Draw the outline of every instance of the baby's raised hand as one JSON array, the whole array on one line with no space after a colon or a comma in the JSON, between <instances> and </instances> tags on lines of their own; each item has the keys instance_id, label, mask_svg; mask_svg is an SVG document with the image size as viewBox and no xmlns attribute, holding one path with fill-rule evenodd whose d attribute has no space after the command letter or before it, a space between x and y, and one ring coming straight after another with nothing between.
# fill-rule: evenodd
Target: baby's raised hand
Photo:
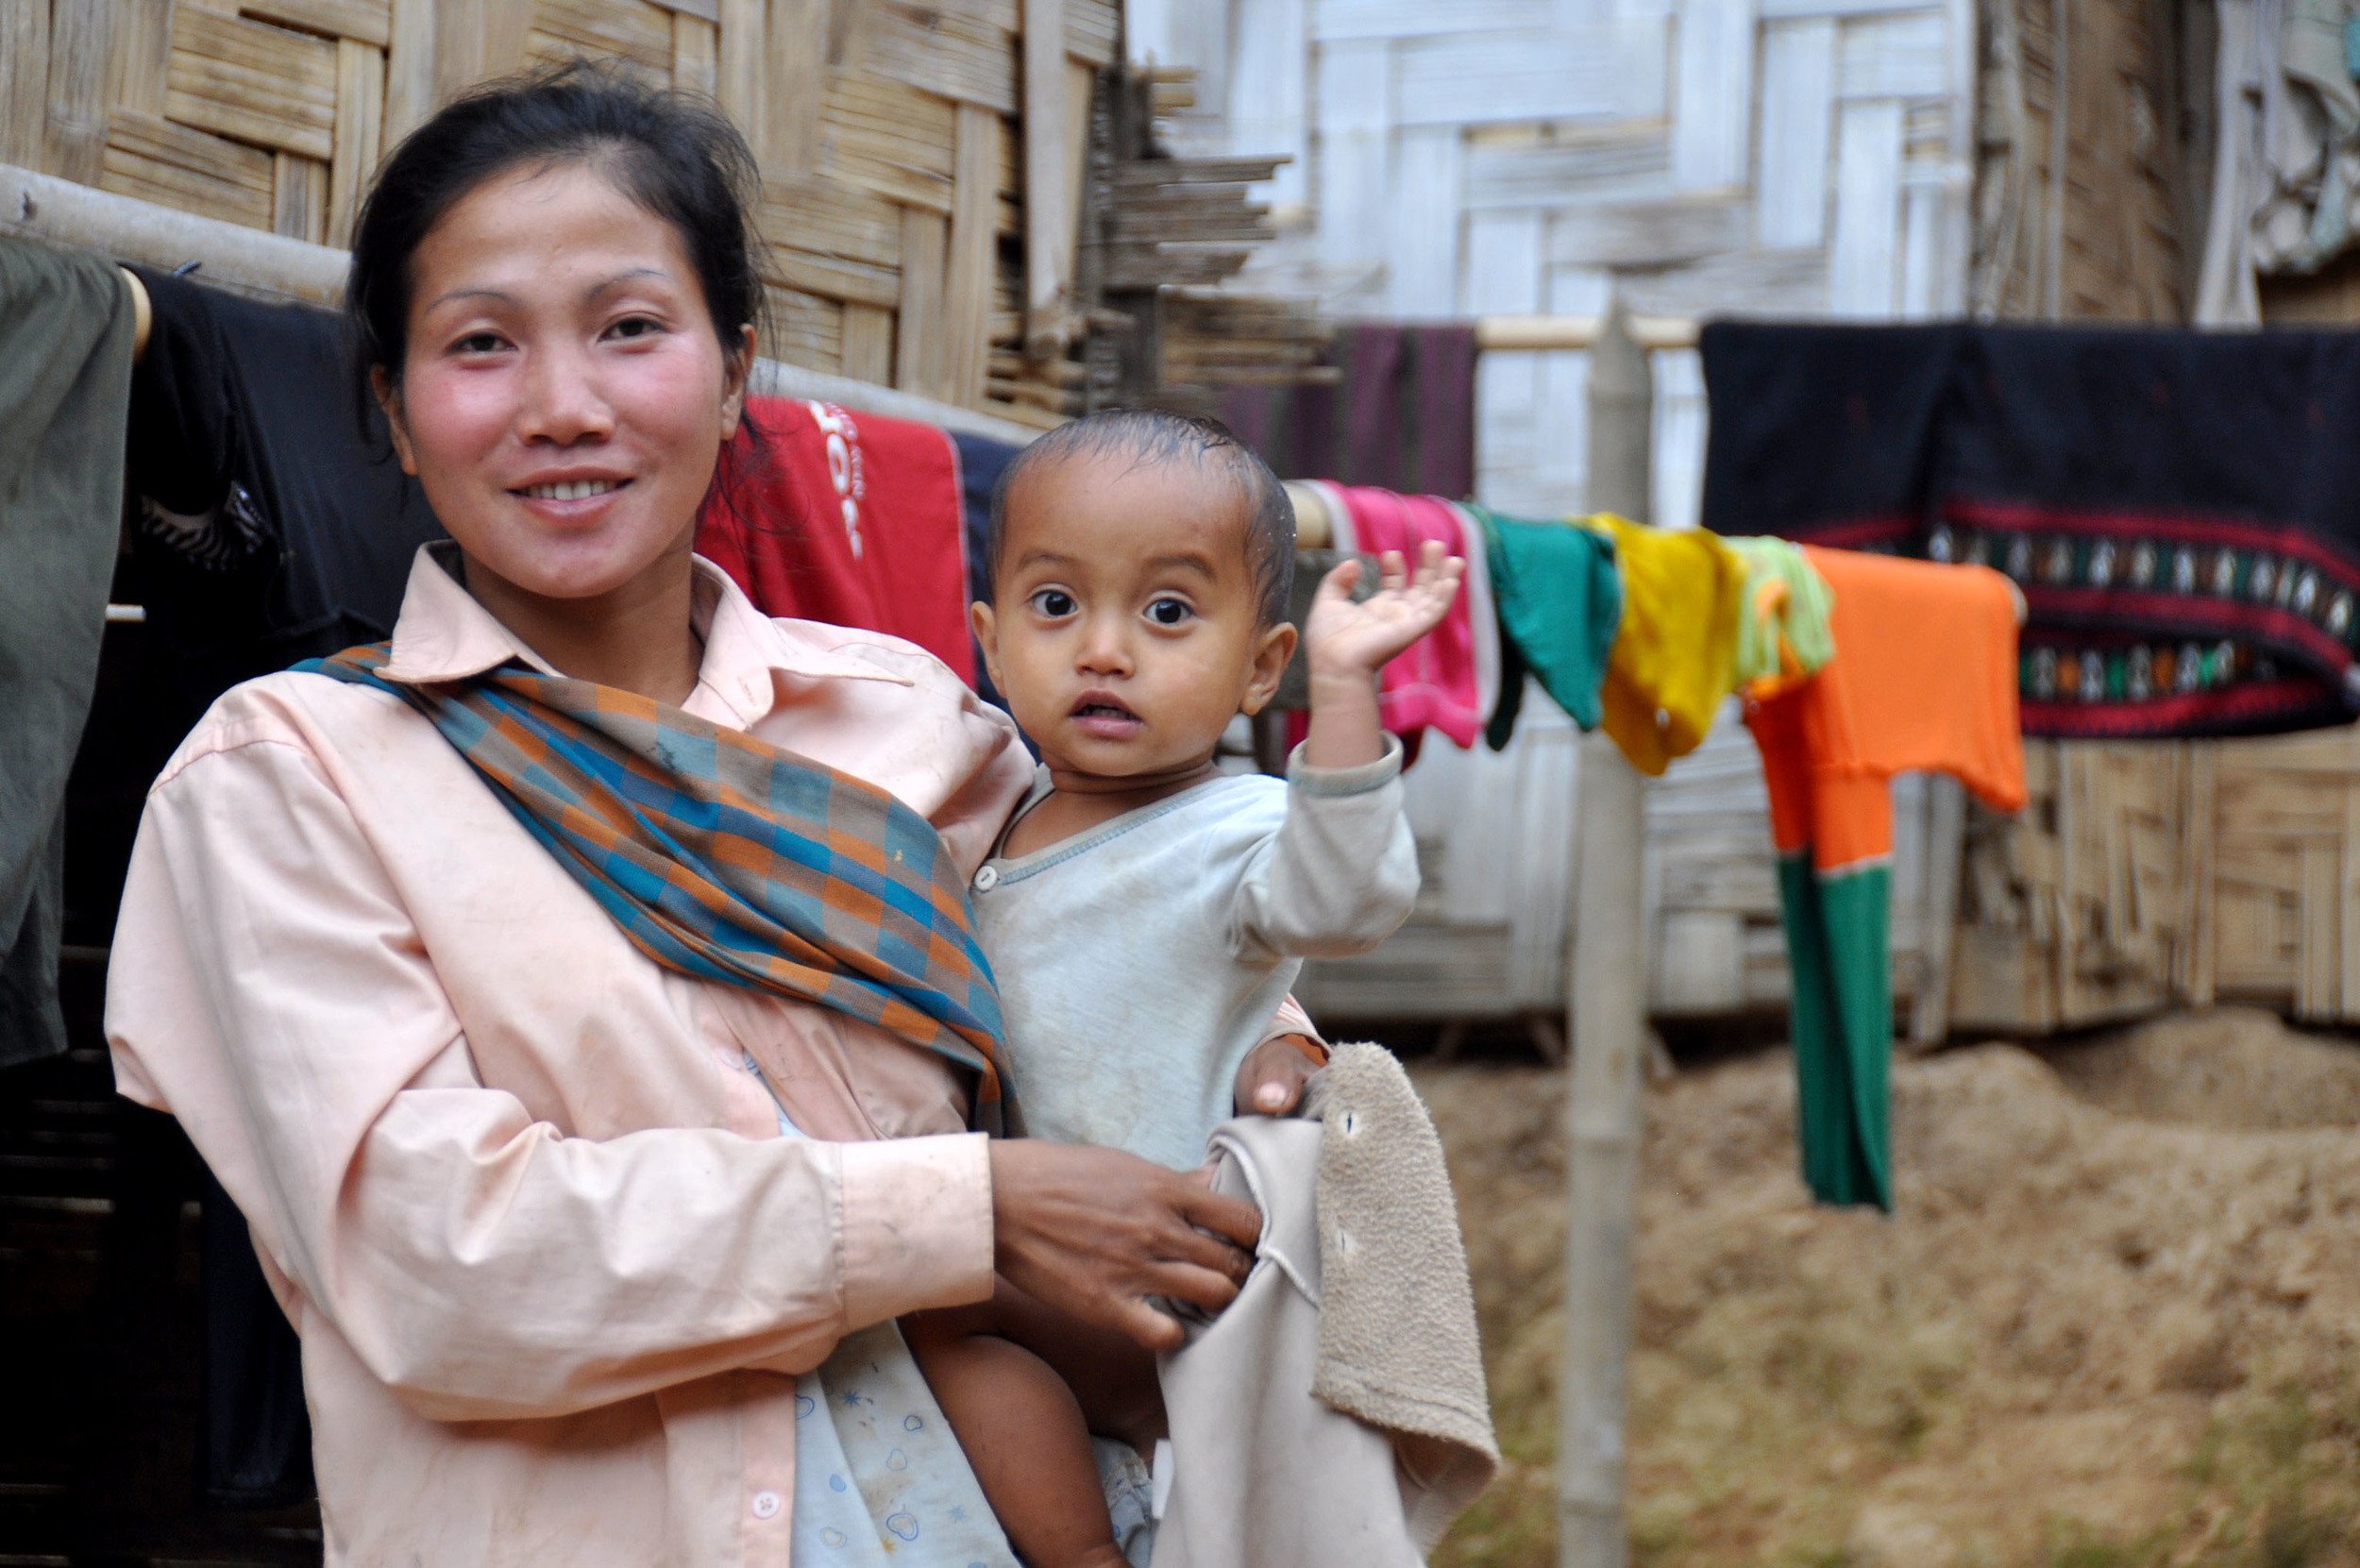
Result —
<instances>
[{"instance_id":1,"label":"baby's raised hand","mask_svg":"<svg viewBox=\"0 0 2360 1568\"><path fill-rule=\"evenodd\" d=\"M1408 570L1401 553L1388 550L1380 558L1380 587L1373 597L1357 603L1350 595L1363 569L1358 559L1348 559L1332 570L1320 584L1306 624L1307 656L1312 676L1370 676L1441 621L1458 591L1464 572L1463 559L1446 555L1439 541L1423 544L1414 574Z\"/></svg>"}]
</instances>

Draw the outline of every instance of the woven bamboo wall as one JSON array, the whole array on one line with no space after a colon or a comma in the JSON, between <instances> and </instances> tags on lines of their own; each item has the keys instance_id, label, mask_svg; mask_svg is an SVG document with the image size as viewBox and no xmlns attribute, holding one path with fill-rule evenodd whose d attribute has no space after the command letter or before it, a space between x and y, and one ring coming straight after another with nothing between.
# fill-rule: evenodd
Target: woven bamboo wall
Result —
<instances>
[{"instance_id":1,"label":"woven bamboo wall","mask_svg":"<svg viewBox=\"0 0 2360 1568\"><path fill-rule=\"evenodd\" d=\"M2190 792L2190 818L2204 831L2206 854L2189 867L2196 960L2185 987L2190 1001L2241 1000L2264 1003L2302 1020L2348 1023L2360 1018L2360 729L2348 727L2273 739L2222 743L2200 756Z\"/></svg>"},{"instance_id":2,"label":"woven bamboo wall","mask_svg":"<svg viewBox=\"0 0 2360 1568\"><path fill-rule=\"evenodd\" d=\"M1979 816L1970 834L1951 997L1957 1028L2039 1033L2133 1017L2181 1003L2256 1002L2309 1022L2360 1021L2360 726L2281 737L2176 743L2031 743L2027 749L2031 804L2018 822Z\"/></svg>"},{"instance_id":3,"label":"woven bamboo wall","mask_svg":"<svg viewBox=\"0 0 2360 1568\"><path fill-rule=\"evenodd\" d=\"M0 160L165 206L331 245L346 243L358 199L384 149L467 84L524 65L584 55L620 59L656 80L716 95L752 142L764 173L773 357L1037 423L1054 419L1054 367L1004 357L993 385L992 346L1023 341L1022 9L1061 18L1067 123L1050 127L1068 175L1060 210L1078 210L1095 71L1114 61L1121 19L1117 0L0 0ZM1070 248L1057 276L1073 276Z\"/></svg>"},{"instance_id":4,"label":"woven bamboo wall","mask_svg":"<svg viewBox=\"0 0 2360 1568\"><path fill-rule=\"evenodd\" d=\"M2209 863L2213 842L2208 814L2190 810L2195 779L2207 778L2221 742L2031 742L2026 744L2028 807L2014 819L1972 810L1961 877L1961 908L1952 954L1951 1021L1954 1030L2040 1034L2140 1016L2184 999L2196 962L2196 930L2202 921L2200 868Z\"/></svg>"},{"instance_id":5,"label":"woven bamboo wall","mask_svg":"<svg viewBox=\"0 0 2360 1568\"><path fill-rule=\"evenodd\" d=\"M1980 147L1972 307L1980 313L2005 317L2176 322L2185 318L2191 237L2200 245L2190 184L2198 176L2183 134L2183 42L2178 8L2152 0L1981 0Z\"/></svg>"}]
</instances>

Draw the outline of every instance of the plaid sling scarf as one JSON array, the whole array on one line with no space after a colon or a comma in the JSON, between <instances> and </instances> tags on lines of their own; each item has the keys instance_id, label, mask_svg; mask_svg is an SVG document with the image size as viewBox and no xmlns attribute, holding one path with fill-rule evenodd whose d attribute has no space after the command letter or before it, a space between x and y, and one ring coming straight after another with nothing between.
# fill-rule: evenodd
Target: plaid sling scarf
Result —
<instances>
[{"instance_id":1,"label":"plaid sling scarf","mask_svg":"<svg viewBox=\"0 0 2360 1568\"><path fill-rule=\"evenodd\" d=\"M805 1000L869 1022L977 1072L976 1122L998 1126L1003 1023L996 986L975 932L967 889L936 829L922 817L868 782L635 694L510 664L468 681L417 686L382 678L390 646L379 642L295 667L396 694L437 728L498 798L650 959L682 973Z\"/></svg>"}]
</instances>

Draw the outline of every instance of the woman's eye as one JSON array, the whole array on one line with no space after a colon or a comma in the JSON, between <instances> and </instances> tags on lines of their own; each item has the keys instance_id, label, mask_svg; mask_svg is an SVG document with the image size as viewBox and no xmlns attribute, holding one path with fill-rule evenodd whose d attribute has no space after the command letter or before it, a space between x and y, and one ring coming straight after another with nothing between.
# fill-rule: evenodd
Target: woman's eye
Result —
<instances>
[{"instance_id":1,"label":"woman's eye","mask_svg":"<svg viewBox=\"0 0 2360 1568\"><path fill-rule=\"evenodd\" d=\"M646 336L660 329L660 324L651 318L645 316L631 316L616 322L608 329L611 336L627 339Z\"/></svg>"},{"instance_id":2,"label":"woman's eye","mask_svg":"<svg viewBox=\"0 0 2360 1568\"><path fill-rule=\"evenodd\" d=\"M1063 590L1044 589L1034 595L1032 602L1037 613L1050 618L1061 618L1074 613L1078 606L1073 598Z\"/></svg>"},{"instance_id":3,"label":"woman's eye","mask_svg":"<svg viewBox=\"0 0 2360 1568\"><path fill-rule=\"evenodd\" d=\"M1165 597L1151 603L1147 611L1148 617L1156 625L1166 627L1176 627L1184 623L1193 615L1192 608L1183 600Z\"/></svg>"},{"instance_id":4,"label":"woman's eye","mask_svg":"<svg viewBox=\"0 0 2360 1568\"><path fill-rule=\"evenodd\" d=\"M494 333L486 331L466 334L453 345L454 351L464 354L487 354L497 352L503 346L503 340Z\"/></svg>"}]
</instances>

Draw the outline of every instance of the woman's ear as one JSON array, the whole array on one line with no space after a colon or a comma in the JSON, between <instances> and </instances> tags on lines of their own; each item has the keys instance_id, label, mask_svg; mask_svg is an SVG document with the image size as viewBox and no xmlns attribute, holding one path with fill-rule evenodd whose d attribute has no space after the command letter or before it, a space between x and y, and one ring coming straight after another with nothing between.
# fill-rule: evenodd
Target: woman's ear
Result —
<instances>
[{"instance_id":1,"label":"woman's ear","mask_svg":"<svg viewBox=\"0 0 2360 1568\"><path fill-rule=\"evenodd\" d=\"M735 354L725 353L725 374L721 413L721 434L724 441L733 439L737 432L749 394L751 369L756 360L757 335L754 328L749 324L741 327L739 346Z\"/></svg>"},{"instance_id":2,"label":"woman's ear","mask_svg":"<svg viewBox=\"0 0 2360 1568\"><path fill-rule=\"evenodd\" d=\"M1006 688L1001 678L997 653L996 618L992 604L979 600L970 604L969 615L970 626L984 659L986 671L995 686L1004 693Z\"/></svg>"},{"instance_id":3,"label":"woman's ear","mask_svg":"<svg viewBox=\"0 0 2360 1568\"><path fill-rule=\"evenodd\" d=\"M413 448L407 429L401 393L382 365L371 366L369 374L371 391L386 418L391 438L403 472L413 478L419 474Z\"/></svg>"},{"instance_id":4,"label":"woman's ear","mask_svg":"<svg viewBox=\"0 0 2360 1568\"><path fill-rule=\"evenodd\" d=\"M1241 711L1250 717L1258 715L1275 696L1298 640L1298 630L1290 623L1283 622L1262 632L1256 650L1240 705Z\"/></svg>"}]
</instances>

